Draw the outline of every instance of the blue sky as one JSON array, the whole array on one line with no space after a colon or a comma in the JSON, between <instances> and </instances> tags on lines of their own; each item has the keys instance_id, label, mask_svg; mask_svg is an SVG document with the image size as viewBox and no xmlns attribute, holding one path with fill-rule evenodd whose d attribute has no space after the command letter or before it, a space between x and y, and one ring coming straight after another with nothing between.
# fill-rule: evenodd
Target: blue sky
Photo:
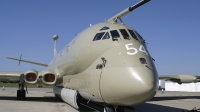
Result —
<instances>
[{"instance_id":1,"label":"blue sky","mask_svg":"<svg viewBox=\"0 0 200 112\"><path fill-rule=\"evenodd\" d=\"M22 58L25 59L45 63L49 63L53 56L53 40L52 38L55 33L59 35L57 50L59 51L77 34L89 26L89 24L95 24L101 22L103 22L126 8L138 2L140 0L125 0L127 1L119 0L112 1L104 0L99 1L89 0L84 1L56 0L17 0L15 1L11 0L1 0L0 5L0 71L23 71L31 69L44 70L44 67L23 63L19 66L17 61L9 60L5 57L9 56L19 58L21 53L23 54ZM199 50L200 46L199 41L200 43L200 0L191 0L193 1L185 0L153 0L137 9L122 18L125 24L136 30L141 34L148 44L147 45L149 52L156 61L155 62L159 75L188 74L200 75L200 54Z\"/></svg>"}]
</instances>

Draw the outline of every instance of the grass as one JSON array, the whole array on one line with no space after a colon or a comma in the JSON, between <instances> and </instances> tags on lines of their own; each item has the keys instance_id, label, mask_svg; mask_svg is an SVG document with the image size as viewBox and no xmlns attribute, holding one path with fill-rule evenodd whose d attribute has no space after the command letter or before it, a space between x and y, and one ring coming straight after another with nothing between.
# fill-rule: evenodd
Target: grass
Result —
<instances>
[{"instance_id":1,"label":"grass","mask_svg":"<svg viewBox=\"0 0 200 112\"><path fill-rule=\"evenodd\" d=\"M2 88L3 86L6 87L14 88L18 88L19 84L18 86L18 83L0 83L0 87ZM27 84L27 88L38 88L38 84ZM42 88L53 88L53 86L50 86L42 85Z\"/></svg>"}]
</instances>

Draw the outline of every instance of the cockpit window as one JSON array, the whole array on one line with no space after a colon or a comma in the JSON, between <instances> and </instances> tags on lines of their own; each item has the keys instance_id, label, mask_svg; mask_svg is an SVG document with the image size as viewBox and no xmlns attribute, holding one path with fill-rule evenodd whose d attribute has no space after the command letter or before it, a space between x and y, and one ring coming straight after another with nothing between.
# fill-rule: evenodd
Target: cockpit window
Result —
<instances>
[{"instance_id":1,"label":"cockpit window","mask_svg":"<svg viewBox=\"0 0 200 112\"><path fill-rule=\"evenodd\" d=\"M100 40L104 34L106 32L100 32L102 33L97 33L93 39L93 41Z\"/></svg>"},{"instance_id":2,"label":"cockpit window","mask_svg":"<svg viewBox=\"0 0 200 112\"><path fill-rule=\"evenodd\" d=\"M120 31L122 35L124 38L125 39L129 39L129 35L125 29L120 29Z\"/></svg>"},{"instance_id":3,"label":"cockpit window","mask_svg":"<svg viewBox=\"0 0 200 112\"><path fill-rule=\"evenodd\" d=\"M107 39L111 38L110 37L108 32L107 32L102 39L102 40Z\"/></svg>"},{"instance_id":4,"label":"cockpit window","mask_svg":"<svg viewBox=\"0 0 200 112\"><path fill-rule=\"evenodd\" d=\"M120 37L120 36L117 30L113 30L111 31L110 31L113 41L114 41L118 40L116 39Z\"/></svg>"},{"instance_id":5,"label":"cockpit window","mask_svg":"<svg viewBox=\"0 0 200 112\"><path fill-rule=\"evenodd\" d=\"M147 64L146 60L147 59L143 58L138 59L140 60L141 64Z\"/></svg>"},{"instance_id":6,"label":"cockpit window","mask_svg":"<svg viewBox=\"0 0 200 112\"><path fill-rule=\"evenodd\" d=\"M132 31L134 30L128 30L131 35L134 39L138 40L138 39L134 32Z\"/></svg>"}]
</instances>

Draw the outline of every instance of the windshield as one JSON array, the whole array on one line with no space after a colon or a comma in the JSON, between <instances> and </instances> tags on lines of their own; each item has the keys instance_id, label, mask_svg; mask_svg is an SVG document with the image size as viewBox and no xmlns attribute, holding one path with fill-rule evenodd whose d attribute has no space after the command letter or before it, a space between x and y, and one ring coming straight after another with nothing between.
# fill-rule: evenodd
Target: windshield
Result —
<instances>
[{"instance_id":1,"label":"windshield","mask_svg":"<svg viewBox=\"0 0 200 112\"><path fill-rule=\"evenodd\" d=\"M124 38L125 39L129 39L129 35L125 29L120 29L120 31L122 35Z\"/></svg>"},{"instance_id":2,"label":"windshield","mask_svg":"<svg viewBox=\"0 0 200 112\"><path fill-rule=\"evenodd\" d=\"M135 32L137 36L141 42L145 42L145 41L142 37L142 35L141 37L139 33L136 32L138 31L135 31Z\"/></svg>"},{"instance_id":3,"label":"windshield","mask_svg":"<svg viewBox=\"0 0 200 112\"><path fill-rule=\"evenodd\" d=\"M96 41L101 39L105 32L100 32L102 33L97 33L93 39L93 41Z\"/></svg>"},{"instance_id":4,"label":"windshield","mask_svg":"<svg viewBox=\"0 0 200 112\"><path fill-rule=\"evenodd\" d=\"M138 40L138 39L134 32L132 31L134 30L128 30L131 35L134 39Z\"/></svg>"},{"instance_id":5,"label":"windshield","mask_svg":"<svg viewBox=\"0 0 200 112\"><path fill-rule=\"evenodd\" d=\"M117 30L114 30L110 31L112 38L113 41L117 41L119 39L116 39L120 37L120 36Z\"/></svg>"}]
</instances>

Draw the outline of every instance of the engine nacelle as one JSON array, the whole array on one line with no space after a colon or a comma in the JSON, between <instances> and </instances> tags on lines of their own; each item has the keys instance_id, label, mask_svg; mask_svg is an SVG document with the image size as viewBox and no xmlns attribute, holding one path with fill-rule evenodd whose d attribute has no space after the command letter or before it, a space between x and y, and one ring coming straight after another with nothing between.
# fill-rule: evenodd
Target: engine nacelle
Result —
<instances>
[{"instance_id":1,"label":"engine nacelle","mask_svg":"<svg viewBox=\"0 0 200 112\"><path fill-rule=\"evenodd\" d=\"M25 82L29 84L33 84L37 83L37 79L38 73L36 70L29 70L24 73L24 78Z\"/></svg>"},{"instance_id":2,"label":"engine nacelle","mask_svg":"<svg viewBox=\"0 0 200 112\"><path fill-rule=\"evenodd\" d=\"M53 87L53 91L55 95L55 96L60 98L65 102L69 104L75 108L78 109L79 108L77 102L77 91L69 89L59 87L55 86Z\"/></svg>"},{"instance_id":3,"label":"engine nacelle","mask_svg":"<svg viewBox=\"0 0 200 112\"><path fill-rule=\"evenodd\" d=\"M43 71L42 70L40 77L39 75L39 80L40 78L42 82L46 85L54 85L56 83L57 75L51 71L47 70Z\"/></svg>"}]
</instances>

